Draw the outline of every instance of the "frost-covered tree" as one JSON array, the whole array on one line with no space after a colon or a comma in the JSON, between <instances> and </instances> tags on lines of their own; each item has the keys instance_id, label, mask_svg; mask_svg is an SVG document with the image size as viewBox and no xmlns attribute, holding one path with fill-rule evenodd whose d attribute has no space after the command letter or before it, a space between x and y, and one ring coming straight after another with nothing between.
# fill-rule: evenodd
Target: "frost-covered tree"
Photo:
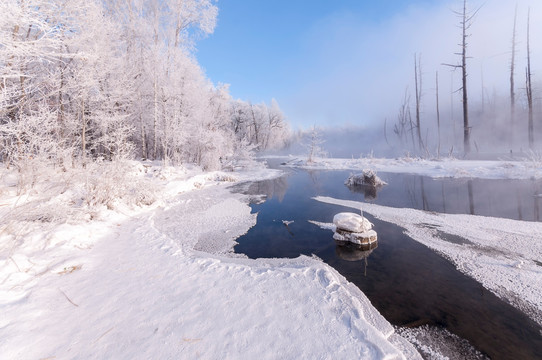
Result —
<instances>
[{"instance_id":1,"label":"frost-covered tree","mask_svg":"<svg viewBox=\"0 0 542 360\"><path fill-rule=\"evenodd\" d=\"M213 84L205 76L194 55L196 40L213 32L216 22L217 8L213 0L115 0L104 2L100 0L5 0L0 5L3 15L0 20L0 154L5 165L22 164L28 159L41 158L43 162L64 167L87 163L97 159L111 160L137 155L144 159L161 159L168 163L194 162L207 169L216 169L231 157L248 149L265 149L282 146L289 131L283 115L275 101L270 106L231 100L227 86Z\"/></svg>"},{"instance_id":2,"label":"frost-covered tree","mask_svg":"<svg viewBox=\"0 0 542 360\"><path fill-rule=\"evenodd\" d=\"M308 139L306 143L307 151L308 149L307 162L309 164L314 163L316 158L320 157L325 155L325 152L322 146L324 142L320 131L316 126L312 126L308 134Z\"/></svg>"},{"instance_id":3,"label":"frost-covered tree","mask_svg":"<svg viewBox=\"0 0 542 360\"><path fill-rule=\"evenodd\" d=\"M252 145L259 150L266 150L282 148L286 145L290 137L290 129L280 108L276 100L272 99L270 107L266 103L255 104L238 100L234 101L231 106L231 119L232 127L237 139L242 142Z\"/></svg>"}]
</instances>

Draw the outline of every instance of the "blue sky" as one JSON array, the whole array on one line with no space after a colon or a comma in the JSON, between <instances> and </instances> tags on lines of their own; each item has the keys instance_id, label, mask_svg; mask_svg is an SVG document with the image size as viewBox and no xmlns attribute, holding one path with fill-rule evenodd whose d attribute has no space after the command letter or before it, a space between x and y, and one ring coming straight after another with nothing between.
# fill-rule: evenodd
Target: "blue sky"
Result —
<instances>
[{"instance_id":1,"label":"blue sky","mask_svg":"<svg viewBox=\"0 0 542 360\"><path fill-rule=\"evenodd\" d=\"M452 11L460 8L461 0L393 0L381 1L349 0L220 0L218 22L214 34L198 42L196 57L212 82L229 83L232 96L257 103L275 98L294 127L307 127L311 125L330 126L341 124L365 125L382 121L387 116L394 116L406 90L411 84L414 53L421 53L424 76L431 77L437 69L445 80L442 88L454 88L454 76L440 66L444 62L454 62L459 38L457 20ZM507 66L510 41L514 0L486 0L473 26L472 51L474 68L480 68L483 75L473 74L475 88L480 81L485 86L505 87L500 79L492 86L493 72ZM518 16L523 16L528 6L535 7L533 25L541 11L538 0L518 0L520 9ZM473 6L479 6L483 1L471 0Z\"/></svg>"}]
</instances>

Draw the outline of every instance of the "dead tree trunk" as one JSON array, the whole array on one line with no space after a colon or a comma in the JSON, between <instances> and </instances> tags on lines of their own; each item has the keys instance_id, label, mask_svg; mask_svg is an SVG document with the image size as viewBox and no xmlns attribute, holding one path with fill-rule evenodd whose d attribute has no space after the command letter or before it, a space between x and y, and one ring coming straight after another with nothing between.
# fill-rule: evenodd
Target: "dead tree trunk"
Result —
<instances>
[{"instance_id":1,"label":"dead tree trunk","mask_svg":"<svg viewBox=\"0 0 542 360\"><path fill-rule=\"evenodd\" d=\"M510 129L510 143L513 144L514 142L514 137L515 109L515 96L514 79L515 65L516 43L516 34L517 12L517 5L516 3L514 21L513 27L512 42L510 73L510 120L511 124Z\"/></svg>"},{"instance_id":2,"label":"dead tree trunk","mask_svg":"<svg viewBox=\"0 0 542 360\"><path fill-rule=\"evenodd\" d=\"M437 158L440 158L441 140L440 121L439 100L439 87L438 70L436 73L436 111L437 123L438 137Z\"/></svg>"},{"instance_id":3,"label":"dead tree trunk","mask_svg":"<svg viewBox=\"0 0 542 360\"><path fill-rule=\"evenodd\" d=\"M472 18L467 18L467 1L463 0L463 5L462 22L461 20L462 28L462 50L461 57L462 83L463 105L464 138L464 153L467 154L470 152L470 132L468 106L467 79L467 68L466 64L467 54L467 31L470 26L470 19Z\"/></svg>"},{"instance_id":4,"label":"dead tree trunk","mask_svg":"<svg viewBox=\"0 0 542 360\"><path fill-rule=\"evenodd\" d=\"M462 93L464 140L464 154L466 155L471 152L470 143L471 128L469 124L468 98L467 75L467 37L469 36L467 33L472 23L473 18L477 13L479 9L473 12L467 12L467 0L463 0L463 11L454 13L460 17L460 26L462 30L461 52L456 55L461 55L461 62L457 65L443 64L456 69L461 67L462 75Z\"/></svg>"},{"instance_id":5,"label":"dead tree trunk","mask_svg":"<svg viewBox=\"0 0 542 360\"><path fill-rule=\"evenodd\" d=\"M420 151L422 150L423 146L422 138L421 134L420 113L420 104L421 96L422 82L420 62L420 56L416 57L416 53L414 56L415 64L415 80L416 114L416 127L418 142L418 146Z\"/></svg>"},{"instance_id":6,"label":"dead tree trunk","mask_svg":"<svg viewBox=\"0 0 542 360\"><path fill-rule=\"evenodd\" d=\"M526 88L528 104L528 134L529 148L532 150L534 146L534 135L533 112L533 105L532 90L531 73L530 50L530 33L530 8L528 12L527 27L527 58L526 81Z\"/></svg>"}]
</instances>

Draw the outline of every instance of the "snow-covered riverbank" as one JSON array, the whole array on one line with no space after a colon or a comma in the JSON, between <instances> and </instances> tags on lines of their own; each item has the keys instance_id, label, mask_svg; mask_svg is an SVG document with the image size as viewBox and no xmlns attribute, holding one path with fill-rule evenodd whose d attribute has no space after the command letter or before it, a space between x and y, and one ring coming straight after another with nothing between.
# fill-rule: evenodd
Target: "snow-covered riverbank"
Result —
<instances>
[{"instance_id":1,"label":"snow-covered riverbank","mask_svg":"<svg viewBox=\"0 0 542 360\"><path fill-rule=\"evenodd\" d=\"M286 166L314 170L345 170L360 171L364 169L369 169L380 172L403 173L418 174L436 178L443 177L466 178L501 179L519 179L542 178L542 160L534 156L530 159L518 160L463 160L452 158L445 158L429 160L420 158L414 158L406 157L391 159L369 157L348 159L334 158L317 158L313 163L307 164L305 157L283 156L278 158L282 159Z\"/></svg>"},{"instance_id":2,"label":"snow-covered riverbank","mask_svg":"<svg viewBox=\"0 0 542 360\"><path fill-rule=\"evenodd\" d=\"M453 262L459 270L477 280L488 289L529 315L533 320L542 325L542 268L541 260L542 248L542 224L538 222L531 222L461 214L445 214L405 208L394 208L368 203L322 197L317 197L316 200L363 210L385 221L391 222L405 228L408 235L445 256ZM479 161L450 159L430 160L405 158L391 159L364 158L360 159L321 159L307 166L302 158L284 158L288 166L310 169L359 171L367 169L396 173L413 173L437 178L441 177L499 179L537 179L542 177L542 164L534 160L514 161Z\"/></svg>"},{"instance_id":3,"label":"snow-covered riverbank","mask_svg":"<svg viewBox=\"0 0 542 360\"><path fill-rule=\"evenodd\" d=\"M254 180L276 176L276 171L261 169L248 172L202 174L195 170L163 169L145 183L154 186L154 205L139 207L118 206L95 208L91 219L86 216L41 221L12 214L26 204L40 205L34 193L22 198L15 196L13 186L3 187L1 215L4 219L0 235L0 309L0 358L20 359L43 358L146 358L202 358L206 359L269 358L317 358L410 359L419 356L374 309L363 293L329 266L314 258L252 260L228 256L235 238L248 230L256 221L245 196L231 193L227 185L235 181ZM65 201L59 193L58 198L46 200L49 207L41 212L54 212L54 204ZM77 187L68 189L64 193L77 192Z\"/></svg>"},{"instance_id":4,"label":"snow-covered riverbank","mask_svg":"<svg viewBox=\"0 0 542 360\"><path fill-rule=\"evenodd\" d=\"M453 262L459 270L475 279L497 295L520 309L542 325L542 268L539 255L542 254L542 224L538 222L530 222L471 215L437 213L405 208L395 208L360 202L322 197L316 197L318 201L354 208L369 213L382 220L396 224L406 229L406 233L415 240L442 254Z\"/></svg>"}]
</instances>

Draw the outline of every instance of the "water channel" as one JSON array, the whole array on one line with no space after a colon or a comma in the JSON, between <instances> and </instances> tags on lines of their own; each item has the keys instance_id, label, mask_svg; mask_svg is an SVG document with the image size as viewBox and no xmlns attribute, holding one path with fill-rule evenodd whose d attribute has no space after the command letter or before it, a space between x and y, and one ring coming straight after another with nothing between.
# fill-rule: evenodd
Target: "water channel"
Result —
<instances>
[{"instance_id":1,"label":"water channel","mask_svg":"<svg viewBox=\"0 0 542 360\"><path fill-rule=\"evenodd\" d=\"M540 359L542 352L542 328L525 315L483 288L479 283L456 270L453 264L428 248L405 235L400 227L376 219L365 213L378 233L378 244L376 248L363 250L337 246L332 238L333 233L308 222L308 220L329 223L336 213L353 209L317 202L311 198L318 195L361 201L368 201L388 206L414 208L440 212L473 214L536 221L540 220L539 205L542 183L538 181L434 179L415 175L383 173L378 175L389 184L377 192L362 188L350 189L343 184L350 171L315 171L291 170L283 177L273 180L251 183L246 193L266 196L266 202L251 204L253 211L258 213L257 225L239 239L234 252L245 254L251 258L294 257L314 254L333 267L363 291L382 315L394 325L411 327L425 324L443 327L469 342L479 351L493 359ZM449 241L469 241L451 237ZM283 220L292 222L286 226Z\"/></svg>"}]
</instances>

